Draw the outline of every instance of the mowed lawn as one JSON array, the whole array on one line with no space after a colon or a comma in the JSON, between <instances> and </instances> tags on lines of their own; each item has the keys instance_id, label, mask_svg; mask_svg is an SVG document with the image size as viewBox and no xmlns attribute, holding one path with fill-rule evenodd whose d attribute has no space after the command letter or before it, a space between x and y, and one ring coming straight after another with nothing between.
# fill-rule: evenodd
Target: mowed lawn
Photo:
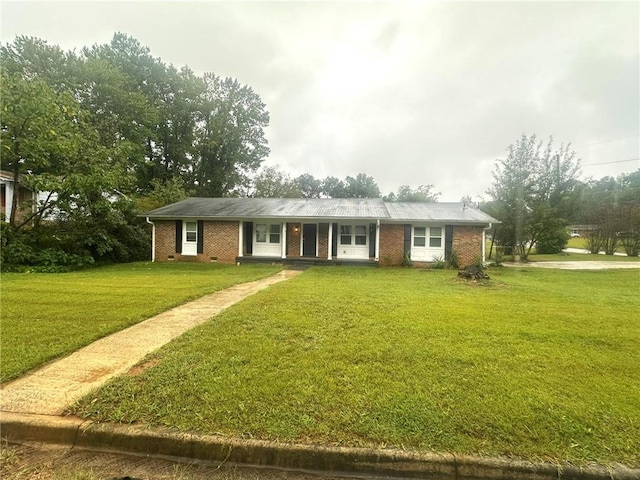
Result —
<instances>
[{"instance_id":1,"label":"mowed lawn","mask_svg":"<svg viewBox=\"0 0 640 480\"><path fill-rule=\"evenodd\" d=\"M62 274L6 273L0 276L1 311L0 334L0 381L11 379L49 360L69 353L99 338L138 322L186 301L240 283L250 281L276 273L281 268L269 266L247 266L176 263L133 263Z\"/></svg>"},{"instance_id":2,"label":"mowed lawn","mask_svg":"<svg viewBox=\"0 0 640 480\"><path fill-rule=\"evenodd\" d=\"M535 460L616 463L640 467L640 308L638 271L563 271L535 269L492 269L490 283L483 285L457 280L453 271L326 267L309 269L300 276L256 294L186 334L146 359L141 373L121 376L71 409L75 414L101 421L163 425L181 430L282 441L397 448L482 455L504 455Z\"/></svg>"}]
</instances>

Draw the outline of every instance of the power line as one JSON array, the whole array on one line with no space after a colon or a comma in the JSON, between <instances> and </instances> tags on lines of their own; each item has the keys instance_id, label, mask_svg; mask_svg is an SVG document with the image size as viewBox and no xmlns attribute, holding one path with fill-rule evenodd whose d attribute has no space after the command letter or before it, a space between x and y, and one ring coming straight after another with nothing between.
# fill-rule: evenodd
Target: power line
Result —
<instances>
[{"instance_id":1,"label":"power line","mask_svg":"<svg viewBox=\"0 0 640 480\"><path fill-rule=\"evenodd\" d=\"M640 160L640 157L635 157L637 158L632 158L630 159L613 161L596 163L586 164L581 165L583 166L589 166L604 165L609 164L622 163Z\"/></svg>"},{"instance_id":2,"label":"power line","mask_svg":"<svg viewBox=\"0 0 640 480\"><path fill-rule=\"evenodd\" d=\"M590 144L574 146L572 144L572 148L587 148L598 145L612 142L629 138L640 136L640 132L636 134L630 135L622 137L615 138L601 141Z\"/></svg>"}]
</instances>

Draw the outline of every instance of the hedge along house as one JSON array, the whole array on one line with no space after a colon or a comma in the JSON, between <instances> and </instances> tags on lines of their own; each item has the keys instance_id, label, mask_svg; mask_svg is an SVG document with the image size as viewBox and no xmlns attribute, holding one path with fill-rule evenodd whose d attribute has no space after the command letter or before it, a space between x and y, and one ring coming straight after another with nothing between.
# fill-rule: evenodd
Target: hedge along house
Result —
<instances>
[{"instance_id":1,"label":"hedge along house","mask_svg":"<svg viewBox=\"0 0 640 480\"><path fill-rule=\"evenodd\" d=\"M447 258L455 250L461 265L471 264L479 257L484 258L484 233L496 220L484 213L461 203L389 203L378 199L318 199L190 198L152 211L144 215L153 226L152 261L166 261L171 260L231 263L268 262L291 263L352 263L398 265L409 255L413 263L427 264L439 258Z\"/></svg>"}]
</instances>

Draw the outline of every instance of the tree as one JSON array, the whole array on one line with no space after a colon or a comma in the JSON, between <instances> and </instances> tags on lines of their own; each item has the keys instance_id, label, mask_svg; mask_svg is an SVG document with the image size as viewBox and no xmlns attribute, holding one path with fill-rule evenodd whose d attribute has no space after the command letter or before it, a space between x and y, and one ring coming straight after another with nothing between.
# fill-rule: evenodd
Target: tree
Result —
<instances>
[{"instance_id":1,"label":"tree","mask_svg":"<svg viewBox=\"0 0 640 480\"><path fill-rule=\"evenodd\" d=\"M302 174L294 179L293 181L302 198L319 198L322 196L323 186L323 182L314 178L311 174Z\"/></svg>"},{"instance_id":2,"label":"tree","mask_svg":"<svg viewBox=\"0 0 640 480\"><path fill-rule=\"evenodd\" d=\"M342 198L346 196L346 187L343 181L337 178L332 176L327 176L322 182L321 193L323 197L334 198Z\"/></svg>"},{"instance_id":3,"label":"tree","mask_svg":"<svg viewBox=\"0 0 640 480\"><path fill-rule=\"evenodd\" d=\"M375 198L380 197L380 191L373 177L367 175L363 173L360 173L355 177L346 176L345 182L344 197L349 198Z\"/></svg>"},{"instance_id":4,"label":"tree","mask_svg":"<svg viewBox=\"0 0 640 480\"><path fill-rule=\"evenodd\" d=\"M497 161L493 174L494 180L488 192L494 200L490 207L491 213L503 223L496 232L496 241L506 249L507 254L512 253L525 260L533 246L543 237L545 246L556 245L552 250L562 249L566 243L561 227L566 227L570 212L568 199L578 183L576 179L579 169L579 161L569 145L562 145L554 152L552 138L546 146L533 135L529 137L523 134L517 142L509 146L507 158Z\"/></svg>"},{"instance_id":5,"label":"tree","mask_svg":"<svg viewBox=\"0 0 640 480\"><path fill-rule=\"evenodd\" d=\"M629 174L623 174L617 178L609 177L604 177L598 180L588 180L581 192L580 214L577 218L579 222L590 226L587 236L587 248L593 253L599 253L602 249L606 255L614 255L619 244L623 246L627 254L631 256L637 256L640 248L640 170Z\"/></svg>"},{"instance_id":6,"label":"tree","mask_svg":"<svg viewBox=\"0 0 640 480\"><path fill-rule=\"evenodd\" d=\"M223 79L212 74L205 74L204 79L206 89L198 123L196 147L197 155L193 163L193 181L191 185L199 196L224 196L233 191L246 181L248 174L256 171L269 153L263 129L269 124L269 115L259 96L249 87L229 78Z\"/></svg>"},{"instance_id":7,"label":"tree","mask_svg":"<svg viewBox=\"0 0 640 480\"><path fill-rule=\"evenodd\" d=\"M282 171L276 166L264 168L253 180L253 187L251 196L258 198L296 198L300 197L300 192L295 183L288 174Z\"/></svg>"},{"instance_id":8,"label":"tree","mask_svg":"<svg viewBox=\"0 0 640 480\"><path fill-rule=\"evenodd\" d=\"M397 194L392 192L387 196L383 197L385 201L396 202L437 202L440 193L436 193L432 192L434 186L431 184L427 185L421 185L415 189L413 189L407 185L403 185L398 188Z\"/></svg>"}]
</instances>

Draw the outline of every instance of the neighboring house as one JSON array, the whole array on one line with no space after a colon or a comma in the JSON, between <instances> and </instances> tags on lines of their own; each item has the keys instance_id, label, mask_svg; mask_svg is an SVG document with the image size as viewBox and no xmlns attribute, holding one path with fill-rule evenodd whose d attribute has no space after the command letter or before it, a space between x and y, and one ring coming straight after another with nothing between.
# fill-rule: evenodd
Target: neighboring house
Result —
<instances>
[{"instance_id":1,"label":"neighboring house","mask_svg":"<svg viewBox=\"0 0 640 480\"><path fill-rule=\"evenodd\" d=\"M20 221L33 212L34 205L37 200L37 194L31 190L23 186L18 182L18 186L14 185L14 174L8 171L0 170L0 191L1 211L4 221L9 222L13 209L16 208L16 221ZM18 191L18 197L17 206L14 207L14 192L17 187Z\"/></svg>"},{"instance_id":2,"label":"neighboring house","mask_svg":"<svg viewBox=\"0 0 640 480\"><path fill-rule=\"evenodd\" d=\"M49 192L35 192L19 183L22 181L23 176L19 174L18 181L18 196L16 216L16 222L20 223L30 215L35 212L38 205L50 198ZM10 222L11 213L14 208L13 202L14 191L16 187L14 180L14 173L0 169L0 195L2 219L6 222Z\"/></svg>"},{"instance_id":3,"label":"neighboring house","mask_svg":"<svg viewBox=\"0 0 640 480\"><path fill-rule=\"evenodd\" d=\"M455 250L461 265L471 264L478 258L484 258L484 231L498 221L483 212L460 203L391 203L376 199L287 199L227 198L190 198L152 211L145 215L153 224L152 260L156 261L183 260L230 263L246 263L260 261L291 263L306 261L313 263L367 263L400 266L408 253L413 263L428 263L440 258L445 259Z\"/></svg>"},{"instance_id":4,"label":"neighboring house","mask_svg":"<svg viewBox=\"0 0 640 480\"><path fill-rule=\"evenodd\" d=\"M570 225L566 227L571 237L588 237L591 232L597 229L597 226L593 225Z\"/></svg>"}]
</instances>

